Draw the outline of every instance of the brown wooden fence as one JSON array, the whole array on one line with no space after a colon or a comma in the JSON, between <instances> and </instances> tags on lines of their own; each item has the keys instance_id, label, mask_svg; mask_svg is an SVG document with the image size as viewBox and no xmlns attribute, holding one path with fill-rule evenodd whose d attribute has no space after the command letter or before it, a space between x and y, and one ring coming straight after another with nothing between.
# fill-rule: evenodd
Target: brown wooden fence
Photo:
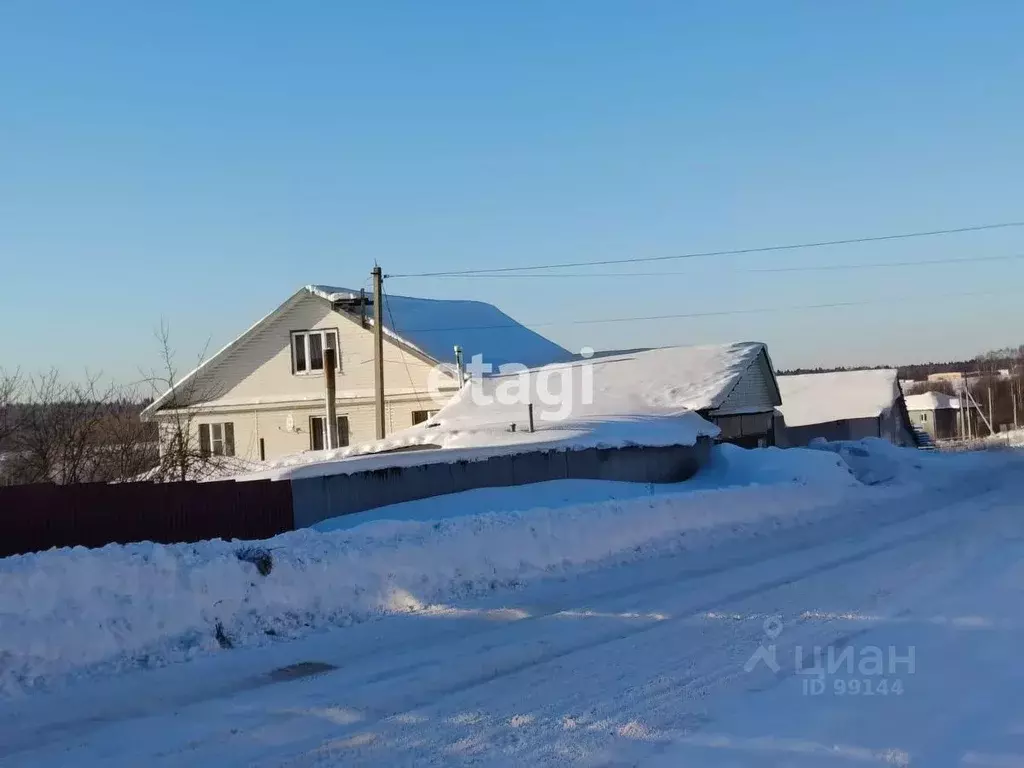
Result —
<instances>
[{"instance_id":1,"label":"brown wooden fence","mask_svg":"<svg viewBox=\"0 0 1024 768\"><path fill-rule=\"evenodd\" d=\"M214 538L235 539L257 539L266 538L294 528L291 483L267 481L250 482L81 484L63 486L48 484L0 487L0 557L66 546L98 547L111 543L150 541L163 543L190 542Z\"/></svg>"}]
</instances>

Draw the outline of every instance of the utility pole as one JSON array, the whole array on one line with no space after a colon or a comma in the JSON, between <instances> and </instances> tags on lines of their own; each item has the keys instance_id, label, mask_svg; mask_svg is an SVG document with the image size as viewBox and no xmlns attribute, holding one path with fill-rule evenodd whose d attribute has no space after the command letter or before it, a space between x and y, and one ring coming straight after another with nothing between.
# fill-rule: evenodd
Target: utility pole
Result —
<instances>
[{"instance_id":1,"label":"utility pole","mask_svg":"<svg viewBox=\"0 0 1024 768\"><path fill-rule=\"evenodd\" d=\"M989 424L990 434L994 435L994 427L993 404L993 396L991 383L988 387L988 400Z\"/></svg>"},{"instance_id":2,"label":"utility pole","mask_svg":"<svg viewBox=\"0 0 1024 768\"><path fill-rule=\"evenodd\" d=\"M1014 410L1014 429L1020 429L1020 423L1017 419L1017 381L1010 381L1010 400L1013 404Z\"/></svg>"},{"instance_id":3,"label":"utility pole","mask_svg":"<svg viewBox=\"0 0 1024 768\"><path fill-rule=\"evenodd\" d=\"M371 272L373 287L374 345L374 370L376 417L376 439L383 439L385 435L385 411L384 390L382 310L383 301L382 272L380 266L375 266Z\"/></svg>"},{"instance_id":4,"label":"utility pole","mask_svg":"<svg viewBox=\"0 0 1024 768\"><path fill-rule=\"evenodd\" d=\"M970 393L969 389L965 388L965 390L968 394L969 400L969 404L972 405L977 412L982 423L990 430L990 434L995 435L992 423L986 418L985 414L977 400ZM971 436L974 437L973 430ZM978 436L981 437L980 433Z\"/></svg>"},{"instance_id":5,"label":"utility pole","mask_svg":"<svg viewBox=\"0 0 1024 768\"><path fill-rule=\"evenodd\" d=\"M1018 382L1015 380L1011 380L1011 384L1010 388L1011 392L1013 416L1014 420L1014 429L1019 429L1019 424L1017 403L1018 395L1017 391L1018 389Z\"/></svg>"},{"instance_id":6,"label":"utility pole","mask_svg":"<svg viewBox=\"0 0 1024 768\"><path fill-rule=\"evenodd\" d=\"M324 352L324 364L326 399L325 448L331 450L339 447L339 440L337 430L336 371L337 365L337 349L327 348Z\"/></svg>"}]
</instances>

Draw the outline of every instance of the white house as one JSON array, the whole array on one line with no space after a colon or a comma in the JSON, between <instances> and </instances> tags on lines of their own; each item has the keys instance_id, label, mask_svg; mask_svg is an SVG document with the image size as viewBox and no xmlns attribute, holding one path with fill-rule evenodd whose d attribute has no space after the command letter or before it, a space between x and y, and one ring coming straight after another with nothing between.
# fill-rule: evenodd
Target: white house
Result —
<instances>
[{"instance_id":1,"label":"white house","mask_svg":"<svg viewBox=\"0 0 1024 768\"><path fill-rule=\"evenodd\" d=\"M374 360L372 307L366 307L358 290L308 284L181 380L144 410L143 417L168 425L174 409L188 409L193 434L210 453L252 460L269 460L307 450L324 449L326 404L324 368L325 350L337 349L336 392L339 438L343 444L375 439ZM521 325L489 303L386 296L383 308L386 430L389 434L427 420L459 387L453 348L460 345L468 361L476 354L495 366L513 362L535 367L571 357L568 351Z\"/></svg>"}]
</instances>

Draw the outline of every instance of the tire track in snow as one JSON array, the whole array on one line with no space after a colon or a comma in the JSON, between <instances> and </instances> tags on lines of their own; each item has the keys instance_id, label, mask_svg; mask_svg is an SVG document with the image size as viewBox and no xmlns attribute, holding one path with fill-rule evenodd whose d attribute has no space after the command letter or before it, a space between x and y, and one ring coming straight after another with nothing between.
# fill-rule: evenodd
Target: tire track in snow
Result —
<instances>
[{"instance_id":1,"label":"tire track in snow","mask_svg":"<svg viewBox=\"0 0 1024 768\"><path fill-rule=\"evenodd\" d=\"M590 638L502 665L497 665L482 674L446 685L438 685L418 691L416 696L406 697L399 707L374 711L363 710L365 718L348 728L332 734L332 740L344 739L378 724L384 720L412 712L439 699L466 692L574 654L595 649L654 631L674 631L674 626L694 619L712 609L753 598L869 559L943 533L953 527L965 524L964 518L955 515L952 519L902 535L872 546L858 548L855 552L724 594L689 607L681 614L626 630ZM962 501L950 501L941 507L914 511L882 526L882 531L927 515L956 508ZM712 685L725 677L735 676L736 666L722 667L718 674L695 676L692 682ZM373 683L387 682L400 687L405 683L416 683L411 673L403 668L401 674L378 677ZM731 568L712 569L706 576L717 576ZM309 755L295 762L287 760L286 765L301 764ZM557 618L558 612L537 619L542 620ZM649 593L642 598L647 603L653 599ZM843 543L832 541L827 546L834 547ZM423 662L422 667L432 666L434 662ZM358 685L357 678L350 682Z\"/></svg>"}]
</instances>

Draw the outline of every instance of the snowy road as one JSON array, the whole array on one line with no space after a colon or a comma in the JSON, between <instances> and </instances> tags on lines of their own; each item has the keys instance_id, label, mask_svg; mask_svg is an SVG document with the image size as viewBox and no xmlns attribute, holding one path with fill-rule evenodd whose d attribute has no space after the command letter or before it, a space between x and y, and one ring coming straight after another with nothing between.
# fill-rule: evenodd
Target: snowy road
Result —
<instances>
[{"instance_id":1,"label":"snowy road","mask_svg":"<svg viewBox=\"0 0 1024 768\"><path fill-rule=\"evenodd\" d=\"M703 553L660 557L319 634L294 642L237 651L4 703L0 709L0 760L5 766L112 765L264 766L477 764L621 766L1024 765L1024 619L1024 475L1005 470L977 481L887 502L877 500L775 535L726 543ZM820 678L796 670L798 645L806 668L816 649L844 660L833 673ZM780 668L744 667L761 645Z\"/></svg>"}]
</instances>

